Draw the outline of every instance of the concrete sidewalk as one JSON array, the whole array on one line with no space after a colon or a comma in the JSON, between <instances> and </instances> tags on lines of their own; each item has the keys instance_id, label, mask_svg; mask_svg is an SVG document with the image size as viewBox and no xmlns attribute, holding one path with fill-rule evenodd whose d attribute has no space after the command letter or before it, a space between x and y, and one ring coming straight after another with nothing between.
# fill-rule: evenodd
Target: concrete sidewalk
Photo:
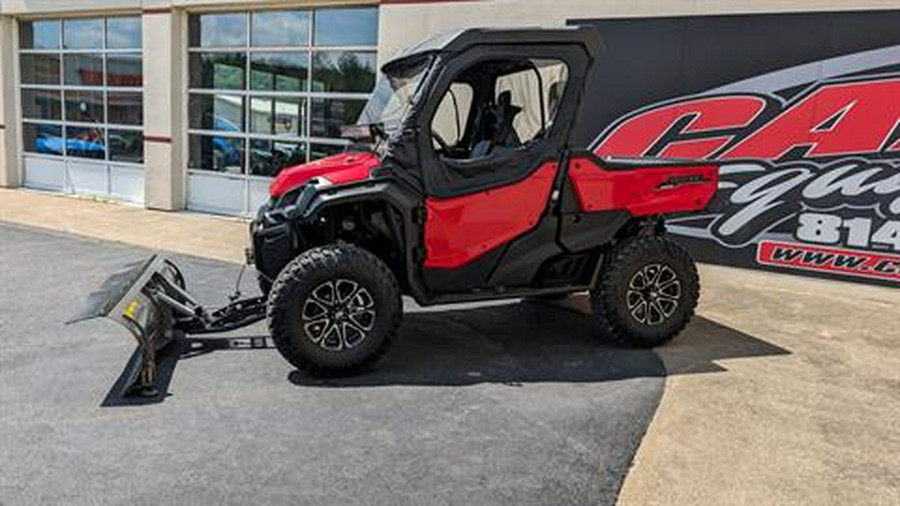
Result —
<instances>
[{"instance_id":1,"label":"concrete sidewalk","mask_svg":"<svg viewBox=\"0 0 900 506\"><path fill-rule=\"evenodd\" d=\"M900 505L900 290L713 266L700 266L703 291L698 313L709 320L755 339L743 345L694 332L656 350L666 366L668 378L662 401L640 448L618 501L625 506L708 504L751 505L767 504ZM759 341L780 348L784 353L755 353ZM712 356L717 367L706 369Z\"/></svg>"},{"instance_id":2,"label":"concrete sidewalk","mask_svg":"<svg viewBox=\"0 0 900 506\"><path fill-rule=\"evenodd\" d=\"M22 189L12 189L0 188L0 221L65 232L82 236L134 245L142 247L225 261L242 263L244 259L243 249L248 245L248 224L246 220L185 212L169 212L148 210L139 207L92 200L88 198L57 195Z\"/></svg>"},{"instance_id":3,"label":"concrete sidewalk","mask_svg":"<svg viewBox=\"0 0 900 506\"><path fill-rule=\"evenodd\" d=\"M703 292L699 313L715 327L706 332L693 332L658 350L668 373L663 400L643 441L619 499L622 505L730 504L900 504L900 290L712 266L700 266ZM240 262L247 238L246 223L239 220L181 213L165 213L18 190L0 190L0 220L215 259ZM578 297L569 304L586 304Z\"/></svg>"}]
</instances>

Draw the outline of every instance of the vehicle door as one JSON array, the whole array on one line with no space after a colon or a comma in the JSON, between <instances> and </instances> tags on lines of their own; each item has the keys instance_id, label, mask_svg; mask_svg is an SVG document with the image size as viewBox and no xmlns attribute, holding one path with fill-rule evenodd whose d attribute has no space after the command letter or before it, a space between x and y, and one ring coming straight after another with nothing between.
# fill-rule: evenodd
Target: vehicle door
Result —
<instances>
[{"instance_id":1,"label":"vehicle door","mask_svg":"<svg viewBox=\"0 0 900 506\"><path fill-rule=\"evenodd\" d=\"M546 237L518 249L517 256L528 257L525 266L503 280L503 285L525 285L537 269L544 256L551 253L546 243L554 244L556 221L545 219L559 175L559 162L567 147L569 128L581 94L580 84L575 79L582 78L587 65L587 55L579 45L552 46L477 46L454 58L444 69L433 88L431 102L424 107L417 126L426 199L424 279L429 288L437 292L455 292L492 285L491 275L497 268L511 243L537 233Z\"/></svg>"}]
</instances>

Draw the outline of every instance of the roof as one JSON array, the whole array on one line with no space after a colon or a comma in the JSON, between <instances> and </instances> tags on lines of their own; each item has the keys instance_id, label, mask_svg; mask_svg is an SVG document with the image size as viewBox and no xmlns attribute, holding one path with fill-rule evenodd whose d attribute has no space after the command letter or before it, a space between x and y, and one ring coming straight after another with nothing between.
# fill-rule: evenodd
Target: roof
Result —
<instances>
[{"instance_id":1,"label":"roof","mask_svg":"<svg viewBox=\"0 0 900 506\"><path fill-rule=\"evenodd\" d=\"M403 60L415 58L428 53L461 51L473 45L482 44L500 45L505 44L521 45L526 44L579 44L585 47L591 57L596 57L601 48L600 34L595 28L587 26L574 26L557 28L517 28L513 29L475 28L442 33L422 41L401 51L384 65L389 66Z\"/></svg>"}]
</instances>

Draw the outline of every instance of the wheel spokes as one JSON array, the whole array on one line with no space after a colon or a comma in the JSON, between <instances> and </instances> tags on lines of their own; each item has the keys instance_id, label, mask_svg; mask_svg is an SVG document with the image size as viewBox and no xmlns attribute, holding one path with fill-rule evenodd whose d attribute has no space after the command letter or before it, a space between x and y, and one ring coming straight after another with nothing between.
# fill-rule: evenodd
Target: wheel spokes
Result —
<instances>
[{"instance_id":1,"label":"wheel spokes","mask_svg":"<svg viewBox=\"0 0 900 506\"><path fill-rule=\"evenodd\" d=\"M637 320L642 323L646 323L647 317L647 305L646 301L642 300L631 310L631 315Z\"/></svg>"},{"instance_id":2,"label":"wheel spokes","mask_svg":"<svg viewBox=\"0 0 900 506\"><path fill-rule=\"evenodd\" d=\"M648 286L656 285L659 281L662 270L661 266L657 264L652 264L644 267L644 275Z\"/></svg>"},{"instance_id":3,"label":"wheel spokes","mask_svg":"<svg viewBox=\"0 0 900 506\"><path fill-rule=\"evenodd\" d=\"M660 298L679 299L681 295L681 285L679 281L676 280L666 285L659 287L657 292Z\"/></svg>"},{"instance_id":4,"label":"wheel spokes","mask_svg":"<svg viewBox=\"0 0 900 506\"><path fill-rule=\"evenodd\" d=\"M666 316L659 305L657 301L653 300L648 303L646 323L652 325L656 325L662 323L666 318Z\"/></svg>"},{"instance_id":5,"label":"wheel spokes","mask_svg":"<svg viewBox=\"0 0 900 506\"><path fill-rule=\"evenodd\" d=\"M332 323L322 339L319 343L319 345L326 349L333 351L340 351L344 345L344 334L342 326L338 323Z\"/></svg>"},{"instance_id":6,"label":"wheel spokes","mask_svg":"<svg viewBox=\"0 0 900 506\"><path fill-rule=\"evenodd\" d=\"M637 305L644 301L644 296L639 291L633 290L629 290L626 295L627 306L629 310L633 310Z\"/></svg>"},{"instance_id":7,"label":"wheel spokes","mask_svg":"<svg viewBox=\"0 0 900 506\"><path fill-rule=\"evenodd\" d=\"M663 323L675 313L678 307L682 295L681 283L675 270L668 265L655 263L646 265L635 272L630 280L625 296L626 307L633 318L639 322L648 325L658 325Z\"/></svg>"},{"instance_id":8,"label":"wheel spokes","mask_svg":"<svg viewBox=\"0 0 900 506\"><path fill-rule=\"evenodd\" d=\"M376 320L375 301L370 292L358 282L346 279L324 281L309 293L302 306L301 317L304 332L309 340L330 351L340 351L357 345L363 341L373 329Z\"/></svg>"},{"instance_id":9,"label":"wheel spokes","mask_svg":"<svg viewBox=\"0 0 900 506\"><path fill-rule=\"evenodd\" d=\"M351 321L347 321L342 324L342 328L344 344L347 348L353 347L361 341L367 336L368 332Z\"/></svg>"},{"instance_id":10,"label":"wheel spokes","mask_svg":"<svg viewBox=\"0 0 900 506\"><path fill-rule=\"evenodd\" d=\"M635 273L631 280L629 284L629 288L633 290L642 290L647 287L647 282L644 273L643 269Z\"/></svg>"},{"instance_id":11,"label":"wheel spokes","mask_svg":"<svg viewBox=\"0 0 900 506\"><path fill-rule=\"evenodd\" d=\"M666 318L670 317L674 313L678 306L678 302L677 299L659 297L655 302L663 314Z\"/></svg>"},{"instance_id":12,"label":"wheel spokes","mask_svg":"<svg viewBox=\"0 0 900 506\"><path fill-rule=\"evenodd\" d=\"M337 303L340 304L344 304L350 300L360 291L360 287L358 283L351 281L342 279L335 282L335 288Z\"/></svg>"},{"instance_id":13,"label":"wheel spokes","mask_svg":"<svg viewBox=\"0 0 900 506\"><path fill-rule=\"evenodd\" d=\"M309 298L304 304L302 315L303 319L307 321L326 318L329 312L329 307L314 298Z\"/></svg>"},{"instance_id":14,"label":"wheel spokes","mask_svg":"<svg viewBox=\"0 0 900 506\"><path fill-rule=\"evenodd\" d=\"M322 338L327 330L331 327L332 323L329 318L323 318L323 319L312 321L304 324L304 330L313 342L319 342Z\"/></svg>"},{"instance_id":15,"label":"wheel spokes","mask_svg":"<svg viewBox=\"0 0 900 506\"><path fill-rule=\"evenodd\" d=\"M316 289L311 292L311 298L329 307L336 302L335 286L333 282L328 281L318 286Z\"/></svg>"}]
</instances>

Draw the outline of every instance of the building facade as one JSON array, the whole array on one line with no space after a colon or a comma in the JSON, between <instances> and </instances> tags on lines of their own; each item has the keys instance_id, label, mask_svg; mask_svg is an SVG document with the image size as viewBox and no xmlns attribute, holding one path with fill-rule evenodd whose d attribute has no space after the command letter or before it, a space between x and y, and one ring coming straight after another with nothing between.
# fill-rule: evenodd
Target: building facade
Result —
<instances>
[{"instance_id":1,"label":"building facade","mask_svg":"<svg viewBox=\"0 0 900 506\"><path fill-rule=\"evenodd\" d=\"M378 62L422 38L465 26L561 26L573 19L829 10L883 8L895 5L893 1L761 0L639 0L327 1L94 0L4 0L0 6L0 72L2 128L0 186L22 186L65 193L96 195L166 210L186 209L231 215L250 214L265 199L268 182L281 168L343 150L340 126L354 122L375 82Z\"/></svg>"},{"instance_id":2,"label":"building facade","mask_svg":"<svg viewBox=\"0 0 900 506\"><path fill-rule=\"evenodd\" d=\"M251 215L267 197L268 184L281 169L343 151L342 126L354 123L376 82L379 65L398 51L429 36L466 27L560 26L591 23L599 27L607 45L602 64L611 77L590 84L590 112L598 127L585 140L596 154L724 159L736 153L755 164L726 166L715 209L697 221L675 221L669 225L701 260L865 279L896 286L900 279L900 125L900 7L895 0L78 0L0 0L0 185L97 196L163 210L189 210L228 215Z\"/></svg>"}]
</instances>

